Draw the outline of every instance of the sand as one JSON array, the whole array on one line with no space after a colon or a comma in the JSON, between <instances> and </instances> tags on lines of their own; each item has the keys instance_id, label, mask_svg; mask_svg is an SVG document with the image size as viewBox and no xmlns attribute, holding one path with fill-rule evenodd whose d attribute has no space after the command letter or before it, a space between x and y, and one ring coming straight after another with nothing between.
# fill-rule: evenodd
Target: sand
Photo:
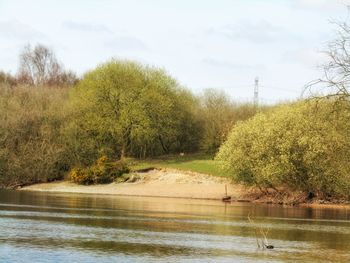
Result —
<instances>
[{"instance_id":1,"label":"sand","mask_svg":"<svg viewBox=\"0 0 350 263\"><path fill-rule=\"evenodd\" d=\"M168 169L155 170L157 169L146 172L134 174L139 179L133 182L114 183L99 185L89 185L91 186L80 185L67 181L62 181L47 183L35 184L21 188L21 190L74 193L101 194L106 194L130 196L159 197L188 198L199 199L214 199L221 200L225 195L225 186L227 186L227 194L231 196L234 200L239 199L244 191L243 187L232 183L228 178L223 178L197 173Z\"/></svg>"},{"instance_id":2,"label":"sand","mask_svg":"<svg viewBox=\"0 0 350 263\"><path fill-rule=\"evenodd\" d=\"M69 181L61 181L46 183L36 184L20 188L19 190L50 192L71 193L94 194L101 194L125 196L154 197L180 198L193 199L220 200L225 196L225 187L227 187L227 195L231 196L232 201L239 201L261 203L291 205L296 205L304 207L319 208L350 209L350 205L345 203L332 202L327 204L321 203L317 199L310 202L306 202L302 200L298 203L293 202L295 198L292 194L289 199L283 200L279 197L264 196L256 189L248 188L237 184L233 184L228 178L224 178L192 172L169 169L155 169L147 172L137 172L133 177L138 179L122 183L115 183L85 186L76 184Z\"/></svg>"}]
</instances>

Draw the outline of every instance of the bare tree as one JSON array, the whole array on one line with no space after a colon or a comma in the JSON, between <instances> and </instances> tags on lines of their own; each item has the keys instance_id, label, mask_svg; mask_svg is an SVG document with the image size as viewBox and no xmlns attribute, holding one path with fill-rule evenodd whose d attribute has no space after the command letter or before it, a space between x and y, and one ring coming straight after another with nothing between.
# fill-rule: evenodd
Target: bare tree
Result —
<instances>
[{"instance_id":1,"label":"bare tree","mask_svg":"<svg viewBox=\"0 0 350 263\"><path fill-rule=\"evenodd\" d=\"M322 77L311 82L307 84L304 92L307 91L312 92L312 88L316 88L317 93L323 96L331 97L346 98L346 99L350 97L350 63L350 26L348 22L334 22L338 28L337 33L337 38L328 44L328 50L324 52L330 60L322 66L323 73Z\"/></svg>"},{"instance_id":2,"label":"bare tree","mask_svg":"<svg viewBox=\"0 0 350 263\"><path fill-rule=\"evenodd\" d=\"M20 56L20 60L18 74L18 78L19 82L27 84L36 86L49 85L51 86L56 85L73 85L77 79L74 73L69 71L65 71L62 65L58 61L53 51L44 45L38 44L33 48L29 45L25 46Z\"/></svg>"}]
</instances>

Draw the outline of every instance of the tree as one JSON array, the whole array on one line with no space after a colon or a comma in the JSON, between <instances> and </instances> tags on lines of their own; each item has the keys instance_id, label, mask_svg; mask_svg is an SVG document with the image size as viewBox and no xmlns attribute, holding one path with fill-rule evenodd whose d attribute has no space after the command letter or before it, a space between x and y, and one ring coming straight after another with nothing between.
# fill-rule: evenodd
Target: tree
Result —
<instances>
[{"instance_id":1,"label":"tree","mask_svg":"<svg viewBox=\"0 0 350 263\"><path fill-rule=\"evenodd\" d=\"M251 104L238 104L234 103L230 100L228 95L221 91L217 91L213 89L206 89L200 99L203 130L203 136L201 142L201 149L207 152L212 153L216 152L224 141L226 140L227 136L234 124L238 121L248 119L256 113L256 109Z\"/></svg>"},{"instance_id":2,"label":"tree","mask_svg":"<svg viewBox=\"0 0 350 263\"><path fill-rule=\"evenodd\" d=\"M112 60L87 73L78 85L74 89L71 96L72 106L78 109L77 114L72 121L72 129L75 134L71 141L75 144L80 141L80 145L75 147L81 162L87 164L102 154L113 157L122 157L127 156L143 157L179 151L186 149L194 149L196 145L191 134L198 134L193 127L194 118L192 118L191 100L193 96L185 92L174 79L160 69L144 66L134 62Z\"/></svg>"},{"instance_id":3,"label":"tree","mask_svg":"<svg viewBox=\"0 0 350 263\"><path fill-rule=\"evenodd\" d=\"M222 145L216 158L221 164L224 169L230 172L236 181L262 188L270 188L287 187L293 190L300 190L315 194L338 195L350 198L350 168L349 164L350 160L350 110L344 106L345 101L340 101L339 110L335 111L333 101L324 99L318 100L304 101L288 105L283 105L267 112L258 114L249 120L236 125L232 130L226 142Z\"/></svg>"},{"instance_id":4,"label":"tree","mask_svg":"<svg viewBox=\"0 0 350 263\"><path fill-rule=\"evenodd\" d=\"M323 73L323 77L315 80L306 85L306 90L310 90L315 87L317 92L322 94L320 96L335 97L342 99L350 97L350 87L349 89L350 81L350 26L348 22L345 22L337 22L333 23L338 27L337 34L337 38L329 43L328 50L323 52L328 58L328 62L322 66Z\"/></svg>"},{"instance_id":5,"label":"tree","mask_svg":"<svg viewBox=\"0 0 350 263\"><path fill-rule=\"evenodd\" d=\"M74 73L70 71L65 71L62 65L58 61L53 51L44 45L38 44L33 48L29 45L25 46L20 55L20 59L17 79L21 83L36 86L42 86L46 85L50 86L69 85L74 85L77 79Z\"/></svg>"}]
</instances>

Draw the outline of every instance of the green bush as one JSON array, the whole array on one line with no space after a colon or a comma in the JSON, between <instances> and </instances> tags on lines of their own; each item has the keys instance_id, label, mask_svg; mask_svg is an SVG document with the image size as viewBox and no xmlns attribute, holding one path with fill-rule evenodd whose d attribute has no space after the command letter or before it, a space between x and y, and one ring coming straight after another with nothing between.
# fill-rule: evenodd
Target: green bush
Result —
<instances>
[{"instance_id":1,"label":"green bush","mask_svg":"<svg viewBox=\"0 0 350 263\"><path fill-rule=\"evenodd\" d=\"M229 172L236 181L264 188L288 187L294 190L300 190L316 194L337 195L350 197L350 118L349 101L335 103L327 100L319 100L317 101L301 102L278 107L267 113L257 115L248 121L242 122L233 128L226 142L222 145L216 158L221 164L222 168Z\"/></svg>"},{"instance_id":2,"label":"green bush","mask_svg":"<svg viewBox=\"0 0 350 263\"><path fill-rule=\"evenodd\" d=\"M84 168L73 168L69 173L69 178L74 182L78 184L90 185L91 184L101 184L110 183L118 178L124 174L129 172L130 170L126 163L121 160L112 162L108 160L107 156L102 156L92 165L88 167Z\"/></svg>"}]
</instances>

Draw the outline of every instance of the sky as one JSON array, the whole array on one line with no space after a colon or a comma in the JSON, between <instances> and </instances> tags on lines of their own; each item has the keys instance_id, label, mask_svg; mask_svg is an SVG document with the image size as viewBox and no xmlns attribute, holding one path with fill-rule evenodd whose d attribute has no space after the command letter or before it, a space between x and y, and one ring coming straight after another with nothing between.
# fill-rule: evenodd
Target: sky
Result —
<instances>
[{"instance_id":1,"label":"sky","mask_svg":"<svg viewBox=\"0 0 350 263\"><path fill-rule=\"evenodd\" d=\"M299 98L305 84L321 76L320 66L328 60L322 52L327 49L327 43L336 37L336 27L332 21L344 21L349 17L348 0L69 0L0 0L0 69L14 74L17 70L19 54L25 45L41 43L53 49L57 57L65 66L80 75L113 58L133 60L165 69L171 75L182 85L199 94L203 89L212 88L221 89L238 101L249 101L253 100L254 78L259 77L259 101L263 103L271 103Z\"/></svg>"}]
</instances>

